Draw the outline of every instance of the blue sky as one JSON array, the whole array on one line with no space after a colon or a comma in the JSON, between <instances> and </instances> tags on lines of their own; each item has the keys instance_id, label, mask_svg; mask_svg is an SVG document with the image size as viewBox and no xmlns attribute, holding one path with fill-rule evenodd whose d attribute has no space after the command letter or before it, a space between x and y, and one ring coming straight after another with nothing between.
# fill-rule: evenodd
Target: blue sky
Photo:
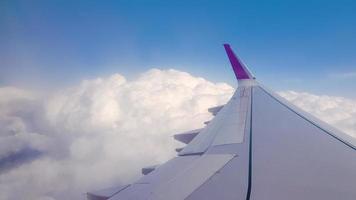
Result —
<instances>
[{"instance_id":1,"label":"blue sky","mask_svg":"<svg viewBox=\"0 0 356 200\"><path fill-rule=\"evenodd\" d=\"M102 1L12 1L0 1L0 86L11 85L31 87L48 88L74 84L82 79L119 73L131 78L153 67L164 69L174 68L217 82L226 82L236 85L232 72L222 46L226 42L231 44L239 56L249 67L261 82L277 90L291 89L319 94L338 95L355 98L356 80L356 2L352 1L301 0L297 1L282 0L256 1Z\"/></svg>"}]
</instances>

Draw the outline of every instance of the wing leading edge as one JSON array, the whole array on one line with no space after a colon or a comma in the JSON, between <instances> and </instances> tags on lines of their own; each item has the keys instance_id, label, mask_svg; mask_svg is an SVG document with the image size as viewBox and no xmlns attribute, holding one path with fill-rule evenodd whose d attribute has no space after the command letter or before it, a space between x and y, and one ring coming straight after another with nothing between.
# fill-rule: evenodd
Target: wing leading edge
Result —
<instances>
[{"instance_id":1,"label":"wing leading edge","mask_svg":"<svg viewBox=\"0 0 356 200\"><path fill-rule=\"evenodd\" d=\"M281 97L261 86L247 68L238 58L228 44L223 44L239 84L233 96L226 105L209 109L215 117L202 129L191 131L174 137L187 145L179 151L178 156L165 163L145 171L145 175L133 184L123 187L117 187L117 191L88 193L88 199L103 200L108 199L112 200L145 199L153 200L170 199L174 200L221 199L227 200L246 199L270 199L277 200L318 199L322 200L343 199L356 199L356 191L354 186L356 178L356 139L334 129L312 116L292 105Z\"/></svg>"}]
</instances>

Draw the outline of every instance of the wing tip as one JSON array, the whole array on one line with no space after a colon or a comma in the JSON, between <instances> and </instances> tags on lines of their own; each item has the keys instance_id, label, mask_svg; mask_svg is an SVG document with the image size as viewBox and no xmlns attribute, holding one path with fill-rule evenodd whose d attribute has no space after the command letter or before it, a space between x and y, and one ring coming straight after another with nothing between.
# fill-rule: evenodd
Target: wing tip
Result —
<instances>
[{"instance_id":1,"label":"wing tip","mask_svg":"<svg viewBox=\"0 0 356 200\"><path fill-rule=\"evenodd\" d=\"M223 44L223 45L226 49L226 47L230 47L230 44L226 43Z\"/></svg>"},{"instance_id":2,"label":"wing tip","mask_svg":"<svg viewBox=\"0 0 356 200\"><path fill-rule=\"evenodd\" d=\"M254 77L247 68L239 59L235 54L232 49L230 45L231 44L225 43L223 45L229 59L237 80L246 79L254 79Z\"/></svg>"}]
</instances>

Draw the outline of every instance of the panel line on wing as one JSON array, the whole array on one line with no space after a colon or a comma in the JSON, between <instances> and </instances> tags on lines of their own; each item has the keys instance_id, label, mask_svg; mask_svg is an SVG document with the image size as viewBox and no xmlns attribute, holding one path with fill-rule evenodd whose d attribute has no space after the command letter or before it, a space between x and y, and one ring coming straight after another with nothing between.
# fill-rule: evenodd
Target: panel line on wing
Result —
<instances>
[{"instance_id":1,"label":"panel line on wing","mask_svg":"<svg viewBox=\"0 0 356 200\"><path fill-rule=\"evenodd\" d=\"M207 155L203 155L196 160L183 171L178 174L171 179L156 186L148 199L154 199L156 200L161 199L163 200L168 199L175 200L179 200L187 198L188 196L205 182L212 176L222 168L230 161L236 156L232 154L209 154Z\"/></svg>"},{"instance_id":2,"label":"panel line on wing","mask_svg":"<svg viewBox=\"0 0 356 200\"><path fill-rule=\"evenodd\" d=\"M246 200L250 200L251 192L252 188L252 138L253 140L252 135L253 115L253 87L251 87L250 104L250 127L249 144L249 163L248 180L248 187L246 196Z\"/></svg>"},{"instance_id":3,"label":"panel line on wing","mask_svg":"<svg viewBox=\"0 0 356 200\"><path fill-rule=\"evenodd\" d=\"M303 119L307 121L319 129L326 133L330 136L346 145L354 150L356 150L356 146L355 148L352 144L350 144L342 139L326 130L314 122L310 120L301 114L297 112L293 109L289 107L289 106L285 104L268 92L262 87L259 86L259 88L269 96L285 107L289 110L291 111Z\"/></svg>"},{"instance_id":4,"label":"panel line on wing","mask_svg":"<svg viewBox=\"0 0 356 200\"><path fill-rule=\"evenodd\" d=\"M212 175L204 182L198 187L188 195L185 199L189 199L189 198L193 193L197 191L202 187L208 182L217 174L222 170L223 170L225 166L227 166L233 159L237 159L235 158L239 156L237 155L236 155L232 158L227 162L226 162L224 166L223 166L217 171Z\"/></svg>"}]
</instances>

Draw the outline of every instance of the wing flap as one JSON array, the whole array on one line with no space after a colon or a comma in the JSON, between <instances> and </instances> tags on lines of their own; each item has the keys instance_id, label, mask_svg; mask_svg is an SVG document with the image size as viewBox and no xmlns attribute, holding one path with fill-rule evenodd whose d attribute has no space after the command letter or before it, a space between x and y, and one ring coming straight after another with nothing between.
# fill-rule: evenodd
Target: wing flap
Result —
<instances>
[{"instance_id":1,"label":"wing flap","mask_svg":"<svg viewBox=\"0 0 356 200\"><path fill-rule=\"evenodd\" d=\"M88 192L87 195L87 199L90 200L106 200L123 190L129 186L130 185L124 185L122 186L113 187L109 188L100 190L93 192Z\"/></svg>"},{"instance_id":2,"label":"wing flap","mask_svg":"<svg viewBox=\"0 0 356 200\"><path fill-rule=\"evenodd\" d=\"M195 138L199 133L202 129L197 129L193 130L179 134L177 134L173 136L175 140L179 141L185 144L187 144Z\"/></svg>"},{"instance_id":3,"label":"wing flap","mask_svg":"<svg viewBox=\"0 0 356 200\"><path fill-rule=\"evenodd\" d=\"M225 106L224 105L213 107L212 107L207 110L211 113L215 116L216 116L219 111Z\"/></svg>"}]
</instances>

